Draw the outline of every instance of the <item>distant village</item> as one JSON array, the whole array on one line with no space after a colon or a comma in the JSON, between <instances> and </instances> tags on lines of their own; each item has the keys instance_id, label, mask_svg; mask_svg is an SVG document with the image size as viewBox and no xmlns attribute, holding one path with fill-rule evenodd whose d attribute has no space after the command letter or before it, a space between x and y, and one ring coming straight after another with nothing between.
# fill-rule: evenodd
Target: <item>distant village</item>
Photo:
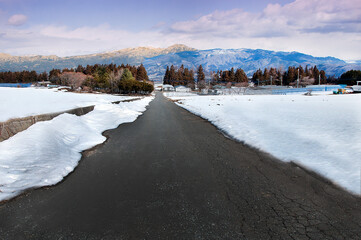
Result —
<instances>
[{"instance_id":1,"label":"distant village","mask_svg":"<svg viewBox=\"0 0 361 240\"><path fill-rule=\"evenodd\" d=\"M361 71L357 70L351 70L344 73L338 78L327 76L325 70L318 70L317 66L309 67L290 67L285 71L281 69L271 68L260 69L255 72L252 77L248 77L242 68L226 70L219 70L216 72L205 72L201 64L196 70L186 68L182 64L180 67L172 66L167 66L162 82L155 82L149 79L146 69L142 64L139 67L127 65L106 64L102 65L96 64L95 65L79 66L75 68L53 69L49 72L38 73L34 71L9 72L0 72L0 87L30 87L30 86L51 88L60 87L69 91L88 92L99 92L115 94L138 94L145 95L149 94L155 90L169 92L195 93L201 95L251 95L274 94L288 94L297 93L312 94L312 92L326 91L330 91L336 94L345 94L361 92Z\"/></svg>"}]
</instances>

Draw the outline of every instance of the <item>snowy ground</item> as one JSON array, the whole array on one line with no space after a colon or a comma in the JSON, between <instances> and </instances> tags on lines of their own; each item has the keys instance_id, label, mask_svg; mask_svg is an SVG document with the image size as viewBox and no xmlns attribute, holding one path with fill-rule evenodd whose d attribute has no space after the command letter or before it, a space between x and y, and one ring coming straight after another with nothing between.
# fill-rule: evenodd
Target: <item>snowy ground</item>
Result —
<instances>
[{"instance_id":1,"label":"snowy ground","mask_svg":"<svg viewBox=\"0 0 361 240\"><path fill-rule=\"evenodd\" d=\"M164 95L168 97L182 97L197 96L197 94L193 92L164 92Z\"/></svg>"},{"instance_id":2,"label":"snowy ground","mask_svg":"<svg viewBox=\"0 0 361 240\"><path fill-rule=\"evenodd\" d=\"M60 181L67 175L74 170L81 158L81 152L105 141L107 139L101 134L104 130L116 128L120 124L133 121L146 110L146 107L154 97L146 97L140 100L111 105L110 101L122 100L125 97L116 97L105 95L99 95L89 96L86 94L80 97L75 94L60 93L63 97L56 96L57 100L65 104L61 106L57 101L56 110L52 108L47 110L45 106L40 110L34 106L27 103L27 99L17 96L30 110L25 114L18 112L17 117L30 115L30 112L39 114L40 113L51 112L63 110L77 106L86 106L91 103L96 104L94 111L82 116L78 116L69 114L62 114L50 121L40 122L36 123L26 130L15 135L7 140L0 142L0 201L11 198L30 188L34 188L56 184ZM59 94L46 90L35 90L41 92L46 96L35 96L37 104L42 102L38 99L45 99L50 96L50 102L54 101L53 94ZM6 113L2 105L1 114ZM24 91L27 98L29 92L28 92ZM8 107L14 106L14 104L9 104ZM44 105L49 105L46 101ZM78 96L80 100L78 104ZM33 100L30 104L34 104Z\"/></svg>"},{"instance_id":3,"label":"snowy ground","mask_svg":"<svg viewBox=\"0 0 361 240\"><path fill-rule=\"evenodd\" d=\"M237 139L271 154L286 162L293 161L298 163L317 172L354 193L361 194L360 178L361 170L361 94L356 95L328 95L308 96L300 95L226 96L200 96L178 97L172 94L171 99L182 99L177 103L182 107L208 120L227 133Z\"/></svg>"},{"instance_id":4,"label":"snowy ground","mask_svg":"<svg viewBox=\"0 0 361 240\"><path fill-rule=\"evenodd\" d=\"M108 103L114 101L129 99L135 97L118 96L103 94L94 94L63 92L56 89L38 88L0 88L0 123L11 118L16 118L56 112L68 110L79 107L94 105L100 103Z\"/></svg>"}]
</instances>

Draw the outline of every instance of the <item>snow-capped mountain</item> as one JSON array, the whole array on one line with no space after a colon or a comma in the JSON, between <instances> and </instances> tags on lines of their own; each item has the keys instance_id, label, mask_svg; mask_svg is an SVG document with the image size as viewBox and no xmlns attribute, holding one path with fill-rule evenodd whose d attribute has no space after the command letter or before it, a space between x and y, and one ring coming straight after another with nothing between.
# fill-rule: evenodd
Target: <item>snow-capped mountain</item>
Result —
<instances>
[{"instance_id":1,"label":"snow-capped mountain","mask_svg":"<svg viewBox=\"0 0 361 240\"><path fill-rule=\"evenodd\" d=\"M351 64L339 59L331 57L315 57L297 52L279 52L257 49L213 49L209 50L188 51L158 56L144 60L144 64L150 74L155 74L151 76L156 79L162 77L165 71L167 65L172 65L179 66L183 64L186 67L194 69L201 64L206 71L228 70L232 68L242 68L250 77L258 69L271 68L269 67L279 68L281 67L286 70L290 66L298 66L300 65L304 67L307 65L312 66L317 65L318 69L326 71L327 75L331 76L335 74L336 78L346 71L353 69L361 69L361 63L355 63Z\"/></svg>"},{"instance_id":2,"label":"snow-capped mountain","mask_svg":"<svg viewBox=\"0 0 361 240\"><path fill-rule=\"evenodd\" d=\"M342 60L331 57L315 57L297 52L278 52L259 49L221 49L199 50L179 44L166 48L153 48L149 47L129 48L116 51L103 53L69 57L45 56L14 56L0 53L0 71L11 71L34 70L38 72L49 71L54 68L62 69L65 68L74 68L80 65L85 66L89 64L110 64L108 63L138 65L143 63L146 68L151 79L157 81L161 81L163 77L166 67L171 65L180 66L183 64L187 68L196 69L201 63L206 72L221 70L227 70L233 68L242 68L250 77L258 69L270 68L271 67L287 69L290 66L311 66L316 65L321 70L325 70L327 75L339 77L343 72L353 69L361 71L361 62L348 63Z\"/></svg>"}]
</instances>

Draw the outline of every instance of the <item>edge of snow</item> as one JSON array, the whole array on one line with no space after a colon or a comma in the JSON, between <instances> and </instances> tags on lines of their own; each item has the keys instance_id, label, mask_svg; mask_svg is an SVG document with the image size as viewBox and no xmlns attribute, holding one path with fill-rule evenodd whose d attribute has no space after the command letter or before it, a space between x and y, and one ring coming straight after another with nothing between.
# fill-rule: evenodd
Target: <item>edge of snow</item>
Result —
<instances>
[{"instance_id":1,"label":"edge of snow","mask_svg":"<svg viewBox=\"0 0 361 240\"><path fill-rule=\"evenodd\" d=\"M60 115L49 121L39 122L31 126L27 129L0 143L0 201L8 200L23 193L25 191L31 189L54 185L62 181L64 177L73 171L78 164L82 156L82 152L102 143L106 141L106 137L102 133L107 130L116 128L121 124L135 121L145 110L154 97L144 97L143 99L132 102L122 102L118 104L105 103L96 105L94 110L83 116L78 116L65 113Z\"/></svg>"}]
</instances>

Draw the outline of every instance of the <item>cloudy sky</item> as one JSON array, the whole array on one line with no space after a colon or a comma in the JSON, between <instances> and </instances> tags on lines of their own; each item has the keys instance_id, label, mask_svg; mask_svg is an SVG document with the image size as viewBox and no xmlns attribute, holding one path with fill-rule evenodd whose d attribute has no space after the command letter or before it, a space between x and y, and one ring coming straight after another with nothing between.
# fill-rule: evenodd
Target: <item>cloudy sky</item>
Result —
<instances>
[{"instance_id":1,"label":"cloudy sky","mask_svg":"<svg viewBox=\"0 0 361 240\"><path fill-rule=\"evenodd\" d=\"M351 61L361 59L361 0L252 0L152 0L40 0L0 0L0 52L16 55L34 55L32 54L67 56L115 50L130 47L144 46L165 47L180 43L199 49L222 48L257 48L280 51L297 51L316 56L332 56Z\"/></svg>"}]
</instances>

